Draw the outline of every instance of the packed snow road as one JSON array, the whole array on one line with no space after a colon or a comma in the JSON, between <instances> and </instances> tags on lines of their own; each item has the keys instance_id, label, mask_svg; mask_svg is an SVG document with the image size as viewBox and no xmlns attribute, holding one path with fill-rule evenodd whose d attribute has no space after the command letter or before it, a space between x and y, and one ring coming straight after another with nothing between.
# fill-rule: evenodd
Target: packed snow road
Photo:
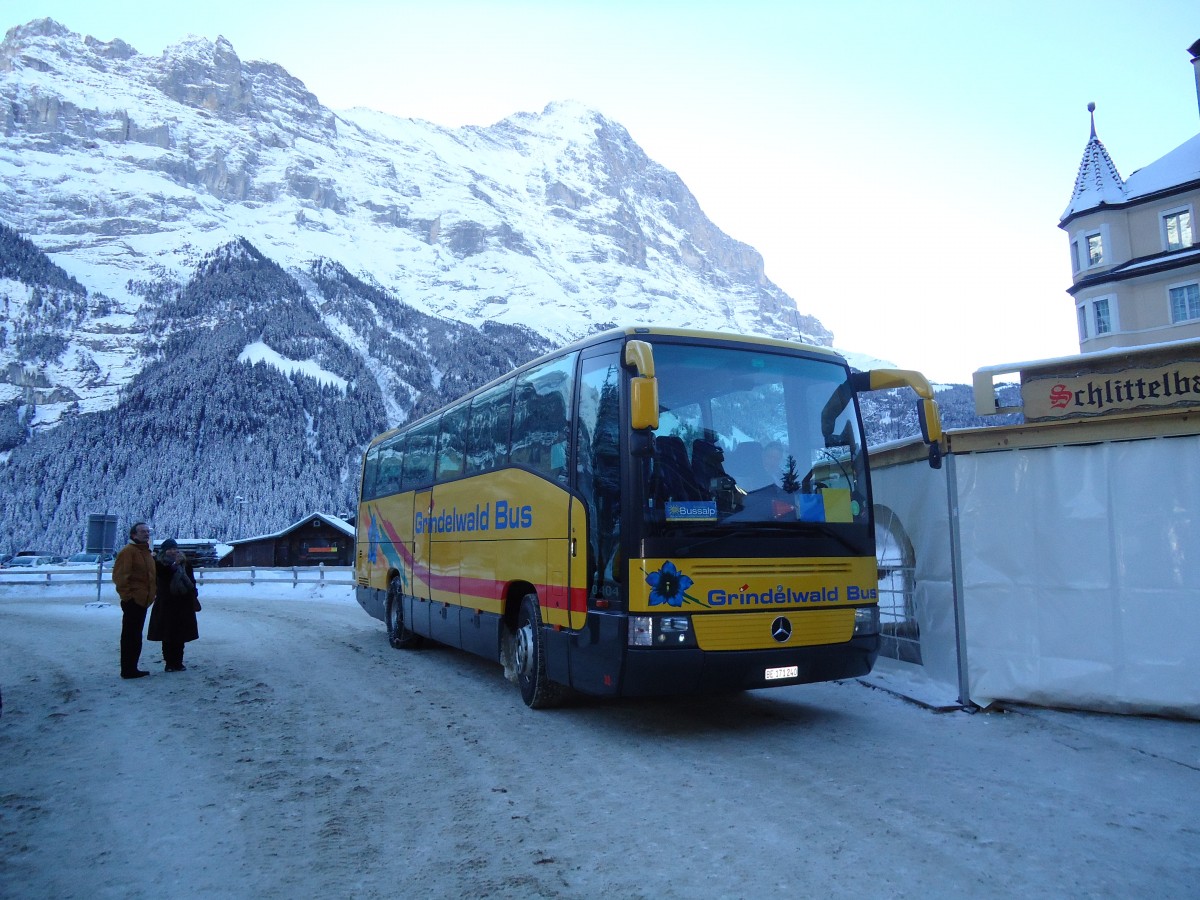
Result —
<instances>
[{"instance_id":1,"label":"packed snow road","mask_svg":"<svg viewBox=\"0 0 1200 900\"><path fill-rule=\"evenodd\" d=\"M142 660L152 677L123 682L116 673L120 610L80 591L0 588L0 896L17 898L308 897L929 897L1195 896L1200 877L1200 724L1045 712L937 714L856 682L785 688L723 697L576 702L558 711L530 712L496 665L439 647L398 652L343 588L213 588L204 593L200 641L187 645L187 672L164 674L157 644L146 644Z\"/></svg>"}]
</instances>

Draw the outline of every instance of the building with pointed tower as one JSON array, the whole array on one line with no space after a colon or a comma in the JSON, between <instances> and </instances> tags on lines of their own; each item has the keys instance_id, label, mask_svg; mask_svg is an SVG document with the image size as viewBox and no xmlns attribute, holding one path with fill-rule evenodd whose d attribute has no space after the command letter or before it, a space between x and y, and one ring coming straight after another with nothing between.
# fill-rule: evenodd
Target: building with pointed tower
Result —
<instances>
[{"instance_id":1,"label":"building with pointed tower","mask_svg":"<svg viewBox=\"0 0 1200 900\"><path fill-rule=\"evenodd\" d=\"M930 705L1011 703L1200 719L1200 552L1200 258L1200 134L1124 180L1097 135L1093 105L1092 127L1069 204L1059 223L1068 236L1074 274L1069 292L1079 311L1079 353L1057 358L988 365L972 374L977 415L1020 413L1021 422L944 431L941 470L927 467L927 449L918 441L871 449L873 505L878 538L879 606L885 641L870 681ZM1200 40L1190 47L1200 100Z\"/></svg>"},{"instance_id":2,"label":"building with pointed tower","mask_svg":"<svg viewBox=\"0 0 1200 900\"><path fill-rule=\"evenodd\" d=\"M1073 279L1069 292L1076 306L1080 351L1086 353L1122 347L1134 347L1200 337L1200 249L1197 214L1200 209L1200 133L1154 162L1123 179L1096 132L1094 104L1088 104L1092 126L1069 203L1058 224L1068 235ZM1200 44L1199 40L1189 48L1200 103Z\"/></svg>"}]
</instances>

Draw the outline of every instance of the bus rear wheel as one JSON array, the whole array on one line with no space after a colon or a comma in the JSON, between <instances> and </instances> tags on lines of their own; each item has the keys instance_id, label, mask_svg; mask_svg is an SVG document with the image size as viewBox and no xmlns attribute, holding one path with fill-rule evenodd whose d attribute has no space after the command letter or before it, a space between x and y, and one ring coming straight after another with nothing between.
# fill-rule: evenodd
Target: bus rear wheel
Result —
<instances>
[{"instance_id":1,"label":"bus rear wheel","mask_svg":"<svg viewBox=\"0 0 1200 900\"><path fill-rule=\"evenodd\" d=\"M395 578L389 584L386 619L389 643L392 647L398 649L411 649L420 646L422 638L405 626L403 616L403 597L402 586L399 578Z\"/></svg>"},{"instance_id":2,"label":"bus rear wheel","mask_svg":"<svg viewBox=\"0 0 1200 900\"><path fill-rule=\"evenodd\" d=\"M523 598L519 612L515 641L515 657L517 681L524 701L529 708L536 709L549 708L561 704L568 694L568 688L552 681L546 676L545 646L539 605L536 594L529 594Z\"/></svg>"}]
</instances>

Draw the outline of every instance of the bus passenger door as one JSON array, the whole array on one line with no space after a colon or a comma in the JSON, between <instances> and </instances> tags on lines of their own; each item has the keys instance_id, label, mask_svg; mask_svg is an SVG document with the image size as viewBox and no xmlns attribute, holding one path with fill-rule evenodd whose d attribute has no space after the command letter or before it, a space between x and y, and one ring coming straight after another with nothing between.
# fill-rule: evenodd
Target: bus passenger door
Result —
<instances>
[{"instance_id":1,"label":"bus passenger door","mask_svg":"<svg viewBox=\"0 0 1200 900\"><path fill-rule=\"evenodd\" d=\"M570 538L567 548L568 556L567 563L569 574L566 600L569 612L569 620L568 627L574 630L582 629L587 621L588 568L587 523L585 508L578 498L572 496L570 504Z\"/></svg>"},{"instance_id":2,"label":"bus passenger door","mask_svg":"<svg viewBox=\"0 0 1200 900\"><path fill-rule=\"evenodd\" d=\"M563 491L547 507L551 513L549 537L545 540L546 570L544 593L541 599L543 622L558 629L573 627L571 616L571 577L573 573L571 563L570 508L577 503Z\"/></svg>"},{"instance_id":3,"label":"bus passenger door","mask_svg":"<svg viewBox=\"0 0 1200 900\"><path fill-rule=\"evenodd\" d=\"M433 490L417 491L414 499L413 550L413 574L411 588L413 600L410 628L422 635L430 636L431 578L431 553Z\"/></svg>"},{"instance_id":4,"label":"bus passenger door","mask_svg":"<svg viewBox=\"0 0 1200 900\"><path fill-rule=\"evenodd\" d=\"M571 531L572 512L578 514L578 502L565 492L557 492L558 496L546 507L551 513L551 529L549 537L544 541L546 558L545 596L541 598L543 623L552 628L554 633L547 643L546 673L551 680L564 684L570 684L569 643L563 630L576 627L571 601L576 594L573 579L577 577L572 557L572 547L577 544Z\"/></svg>"}]
</instances>

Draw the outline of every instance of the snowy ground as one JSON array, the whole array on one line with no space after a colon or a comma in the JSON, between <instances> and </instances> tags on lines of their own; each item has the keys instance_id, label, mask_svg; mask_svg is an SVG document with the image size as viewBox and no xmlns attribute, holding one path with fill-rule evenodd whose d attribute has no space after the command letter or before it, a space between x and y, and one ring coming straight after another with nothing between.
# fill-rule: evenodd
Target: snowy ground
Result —
<instances>
[{"instance_id":1,"label":"snowy ground","mask_svg":"<svg viewBox=\"0 0 1200 900\"><path fill-rule=\"evenodd\" d=\"M347 587L211 586L204 591L200 641L187 645L187 672L164 674L156 644L145 644L146 679L117 678L118 607L96 603L95 587L0 587L0 898L364 897L1128 897L1196 897L1200 876L1200 723L1038 711L937 714L857 682L783 688L728 697L578 702L557 711L528 711L496 665L439 647L397 652L387 645L383 627L357 608Z\"/></svg>"}]
</instances>

